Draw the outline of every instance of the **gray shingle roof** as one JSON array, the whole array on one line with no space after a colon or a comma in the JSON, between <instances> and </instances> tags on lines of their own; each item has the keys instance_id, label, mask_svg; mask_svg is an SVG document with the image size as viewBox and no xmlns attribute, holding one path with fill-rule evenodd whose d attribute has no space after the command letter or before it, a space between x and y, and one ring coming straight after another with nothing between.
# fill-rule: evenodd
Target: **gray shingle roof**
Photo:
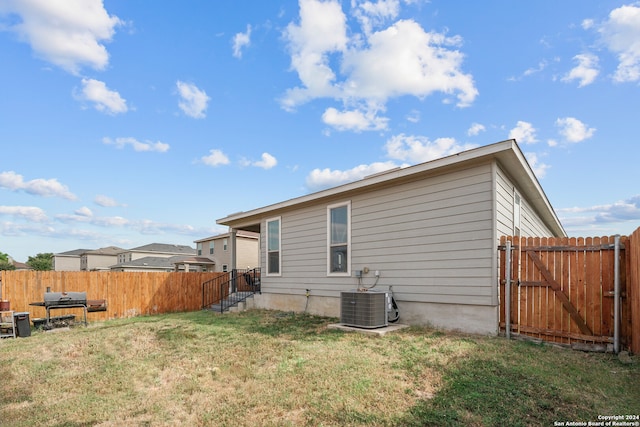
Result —
<instances>
[{"instance_id":1,"label":"gray shingle roof","mask_svg":"<svg viewBox=\"0 0 640 427\"><path fill-rule=\"evenodd\" d=\"M192 255L196 253L195 249L189 246L183 245L156 243L155 243L148 244L127 250L133 252L139 251L140 252L151 252L166 253L181 254Z\"/></svg>"}]
</instances>

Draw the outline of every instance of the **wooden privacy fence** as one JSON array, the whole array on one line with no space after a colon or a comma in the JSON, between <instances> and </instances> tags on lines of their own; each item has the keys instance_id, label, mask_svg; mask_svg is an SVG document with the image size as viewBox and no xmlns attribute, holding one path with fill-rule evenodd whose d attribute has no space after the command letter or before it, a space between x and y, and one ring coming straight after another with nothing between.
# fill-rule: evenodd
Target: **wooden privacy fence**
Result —
<instances>
[{"instance_id":1,"label":"wooden privacy fence","mask_svg":"<svg viewBox=\"0 0 640 427\"><path fill-rule=\"evenodd\" d=\"M15 311L30 312L31 318L46 317L45 307L30 306L29 303L43 301L45 291L49 288L53 292L86 292L88 300L106 299L108 307L106 312L89 312L89 320L101 320L171 312L181 312L199 310L202 304L202 284L206 281L229 273L210 272L113 272L25 271L0 271L2 299L9 300L11 309ZM82 313L82 308L58 309L51 315L77 314Z\"/></svg>"},{"instance_id":2,"label":"wooden privacy fence","mask_svg":"<svg viewBox=\"0 0 640 427\"><path fill-rule=\"evenodd\" d=\"M639 285L640 241L640 227L631 237L620 236L618 249L615 248L615 237L575 238L536 238L502 237L500 255L500 327L506 332L507 319L510 323L510 334L517 334L547 341L571 345L579 348L596 347L614 350L614 345L640 354L640 289ZM615 288L616 280L619 285L619 299L616 305ZM509 240L512 250L509 258L505 251ZM509 290L505 287L508 277L511 284ZM619 323L619 329L614 328L616 319ZM616 270L616 253L619 261ZM510 294L510 300L506 300L506 294ZM511 271L507 272L507 264Z\"/></svg>"}]
</instances>

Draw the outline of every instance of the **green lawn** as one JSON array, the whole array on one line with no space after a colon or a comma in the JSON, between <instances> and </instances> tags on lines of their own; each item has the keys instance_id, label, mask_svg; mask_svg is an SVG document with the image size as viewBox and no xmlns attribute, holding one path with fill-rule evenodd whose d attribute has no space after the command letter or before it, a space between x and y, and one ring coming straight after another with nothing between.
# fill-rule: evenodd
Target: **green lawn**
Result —
<instances>
[{"instance_id":1,"label":"green lawn","mask_svg":"<svg viewBox=\"0 0 640 427\"><path fill-rule=\"evenodd\" d=\"M0 341L0 426L163 426L167 425L260 426L435 426L552 425L556 423L598 421L598 416L640 414L640 360L635 356L632 364L622 364L615 355L579 352L500 338L445 333L427 328L408 328L379 338L327 329L333 319L297 314L256 310L223 316L207 311L108 321L54 332L33 332L31 337Z\"/></svg>"}]
</instances>

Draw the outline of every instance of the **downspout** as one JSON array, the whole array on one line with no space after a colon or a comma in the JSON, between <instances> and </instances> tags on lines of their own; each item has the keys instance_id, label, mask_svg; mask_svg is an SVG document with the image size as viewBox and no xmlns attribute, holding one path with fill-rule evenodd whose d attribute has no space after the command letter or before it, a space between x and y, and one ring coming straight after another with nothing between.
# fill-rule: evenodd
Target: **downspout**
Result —
<instances>
[{"instance_id":1,"label":"downspout","mask_svg":"<svg viewBox=\"0 0 640 427\"><path fill-rule=\"evenodd\" d=\"M511 340L511 321L510 317L511 307L511 249L512 241L507 240L506 244L505 255L506 256L505 263L505 320L506 338Z\"/></svg>"},{"instance_id":2,"label":"downspout","mask_svg":"<svg viewBox=\"0 0 640 427\"><path fill-rule=\"evenodd\" d=\"M614 255L615 259L614 264L614 353L618 354L620 350L620 235L615 235L614 246Z\"/></svg>"}]
</instances>

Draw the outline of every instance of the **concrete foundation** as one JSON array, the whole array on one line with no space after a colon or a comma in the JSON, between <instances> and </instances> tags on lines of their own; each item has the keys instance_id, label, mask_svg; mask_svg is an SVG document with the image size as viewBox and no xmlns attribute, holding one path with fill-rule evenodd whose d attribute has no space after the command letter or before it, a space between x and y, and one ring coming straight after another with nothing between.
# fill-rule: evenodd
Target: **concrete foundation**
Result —
<instances>
[{"instance_id":1,"label":"concrete foundation","mask_svg":"<svg viewBox=\"0 0 640 427\"><path fill-rule=\"evenodd\" d=\"M451 304L408 302L398 301L400 316L399 322L405 325L428 326L445 330L486 335L498 335L498 306L486 306ZM255 308L285 311L304 312L315 315L340 318L340 297L308 296L264 293L254 295Z\"/></svg>"}]
</instances>

